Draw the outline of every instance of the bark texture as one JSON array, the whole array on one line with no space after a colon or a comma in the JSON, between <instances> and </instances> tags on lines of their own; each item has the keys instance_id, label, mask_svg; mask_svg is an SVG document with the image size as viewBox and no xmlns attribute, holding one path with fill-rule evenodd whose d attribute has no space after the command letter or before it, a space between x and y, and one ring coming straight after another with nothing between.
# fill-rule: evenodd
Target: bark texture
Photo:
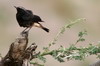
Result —
<instances>
[{"instance_id":1,"label":"bark texture","mask_svg":"<svg viewBox=\"0 0 100 66\"><path fill-rule=\"evenodd\" d=\"M28 31L24 31L26 32L21 32L20 36L19 37L15 39L15 41L11 43L9 50L5 57L1 59L3 60L0 61L0 66L30 66L31 64L30 63L30 59L31 61L34 57L33 58L34 54L33 53L37 47L34 42L33 44L32 44L28 47L27 48L28 42Z\"/></svg>"}]
</instances>

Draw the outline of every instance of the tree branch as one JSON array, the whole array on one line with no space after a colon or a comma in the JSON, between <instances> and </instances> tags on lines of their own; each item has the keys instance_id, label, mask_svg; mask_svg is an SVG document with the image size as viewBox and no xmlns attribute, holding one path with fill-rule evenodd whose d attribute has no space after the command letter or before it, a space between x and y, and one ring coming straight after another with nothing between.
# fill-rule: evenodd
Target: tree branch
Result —
<instances>
[{"instance_id":1,"label":"tree branch","mask_svg":"<svg viewBox=\"0 0 100 66\"><path fill-rule=\"evenodd\" d=\"M12 43L6 56L1 60L0 65L1 66L26 66L30 65L30 61L33 55L33 50L34 52L37 47L35 44L35 43L30 46L27 48L28 42L28 31L24 31L26 32L22 32L18 38L16 38L16 40Z\"/></svg>"}]
</instances>

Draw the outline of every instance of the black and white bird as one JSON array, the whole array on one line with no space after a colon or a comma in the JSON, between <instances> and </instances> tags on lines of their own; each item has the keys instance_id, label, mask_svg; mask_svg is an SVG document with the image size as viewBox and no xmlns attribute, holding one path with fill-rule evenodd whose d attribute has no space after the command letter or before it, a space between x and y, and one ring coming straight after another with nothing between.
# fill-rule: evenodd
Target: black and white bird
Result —
<instances>
[{"instance_id":1,"label":"black and white bird","mask_svg":"<svg viewBox=\"0 0 100 66\"><path fill-rule=\"evenodd\" d=\"M33 26L41 28L47 32L49 32L49 29L40 24L40 22L44 22L38 15L34 15L32 11L30 10L28 10L22 7L18 7L14 6L15 7L17 11L16 16L16 18L20 27L22 27L26 28L24 31L29 28L29 31Z\"/></svg>"}]
</instances>

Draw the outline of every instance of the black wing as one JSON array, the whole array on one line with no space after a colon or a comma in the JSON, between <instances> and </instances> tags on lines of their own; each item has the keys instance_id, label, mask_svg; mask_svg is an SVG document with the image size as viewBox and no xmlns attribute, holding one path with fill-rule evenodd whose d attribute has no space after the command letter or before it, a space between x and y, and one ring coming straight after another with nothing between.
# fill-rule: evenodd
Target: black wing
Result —
<instances>
[{"instance_id":1,"label":"black wing","mask_svg":"<svg viewBox=\"0 0 100 66\"><path fill-rule=\"evenodd\" d=\"M33 16L29 13L27 11L21 14L19 13L16 14L17 20L20 26L23 27L29 27L31 25Z\"/></svg>"},{"instance_id":2,"label":"black wing","mask_svg":"<svg viewBox=\"0 0 100 66\"><path fill-rule=\"evenodd\" d=\"M27 12L22 16L22 19L28 21L32 20L33 16L30 12L29 14L29 11L25 11Z\"/></svg>"},{"instance_id":3,"label":"black wing","mask_svg":"<svg viewBox=\"0 0 100 66\"><path fill-rule=\"evenodd\" d=\"M38 15L34 15L32 11L30 10L26 10L28 14L27 15L25 18L29 19L32 19L33 22L44 22ZM29 16L30 14L30 18ZM27 17L28 17L29 18L27 18Z\"/></svg>"}]
</instances>

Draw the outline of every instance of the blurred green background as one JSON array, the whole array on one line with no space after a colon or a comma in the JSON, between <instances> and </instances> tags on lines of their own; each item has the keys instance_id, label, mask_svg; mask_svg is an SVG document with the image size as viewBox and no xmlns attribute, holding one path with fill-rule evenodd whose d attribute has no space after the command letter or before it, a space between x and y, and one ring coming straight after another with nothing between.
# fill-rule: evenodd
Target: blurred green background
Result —
<instances>
[{"instance_id":1,"label":"blurred green background","mask_svg":"<svg viewBox=\"0 0 100 66\"><path fill-rule=\"evenodd\" d=\"M79 32L85 29L88 31L88 35L84 38L86 38L86 41L77 45L78 46L88 46L89 43L97 44L100 39L100 0L0 0L0 54L1 52L2 56L5 56L8 50L10 45L24 28L19 27L19 26L16 20L16 10L13 6L13 5L18 6L22 6L33 11L33 13L39 15L42 19L42 20L46 22L42 23L42 24L50 29L50 33L46 33L46 32L38 28L35 28L35 27L31 29L29 37L29 45L34 42L38 45L37 51L42 51L42 49L44 46L48 46L48 42L49 44L53 39L62 26L63 26L68 23L70 23L66 20L69 19L74 20L78 18L86 18L86 20L85 22L74 25L71 29L66 30L66 31L58 40L56 45L51 48L53 49L57 48L61 45L67 47L71 44L75 42L78 38L77 36L78 32ZM95 56L91 56L87 58L83 61L74 61L76 60L71 61L67 61L64 63L60 63L52 58L51 56L46 56L47 58L47 62L43 65L48 66L56 66L54 65L60 66L64 66L68 65L73 66L88 66L88 64L90 64L98 60L100 59L96 59ZM36 58L35 61L38 61Z\"/></svg>"}]
</instances>

